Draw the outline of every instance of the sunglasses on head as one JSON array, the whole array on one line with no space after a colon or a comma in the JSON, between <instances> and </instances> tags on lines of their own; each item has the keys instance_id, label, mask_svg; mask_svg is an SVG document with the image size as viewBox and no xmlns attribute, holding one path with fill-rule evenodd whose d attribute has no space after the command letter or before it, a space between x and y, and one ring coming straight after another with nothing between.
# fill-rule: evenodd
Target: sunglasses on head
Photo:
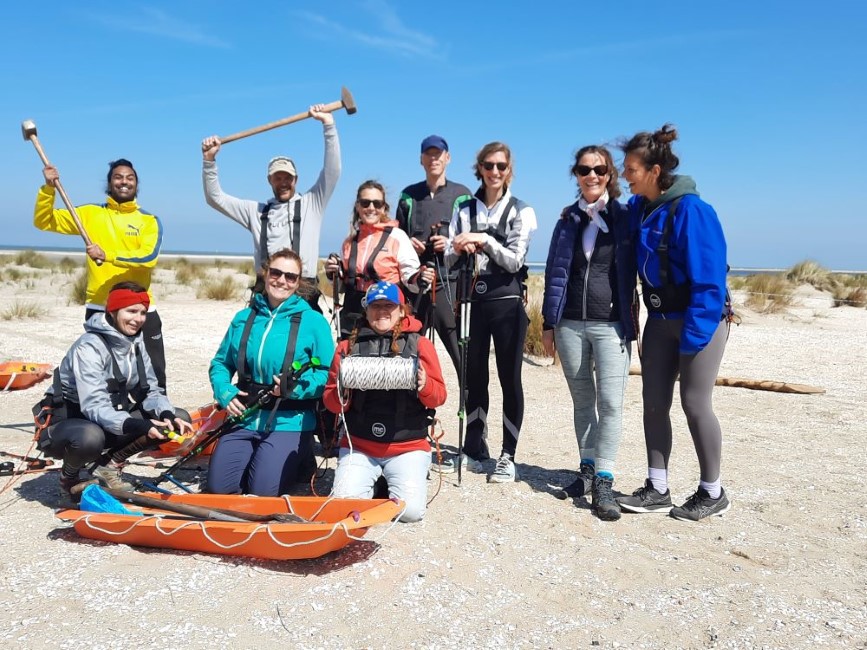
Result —
<instances>
[{"instance_id":1,"label":"sunglasses on head","mask_svg":"<svg viewBox=\"0 0 867 650\"><path fill-rule=\"evenodd\" d=\"M609 169L607 165L588 166L586 165L578 165L576 169L579 176L588 176L591 172L595 172L597 176L603 176L608 174Z\"/></svg>"},{"instance_id":2,"label":"sunglasses on head","mask_svg":"<svg viewBox=\"0 0 867 650\"><path fill-rule=\"evenodd\" d=\"M384 200L358 199L357 204L362 208L367 208L372 205L376 209L378 210L383 208L385 204Z\"/></svg>"},{"instance_id":3,"label":"sunglasses on head","mask_svg":"<svg viewBox=\"0 0 867 650\"><path fill-rule=\"evenodd\" d=\"M492 171L496 167L500 172L504 172L509 168L509 163L505 162L488 162L486 161L481 163L483 168L488 171Z\"/></svg>"},{"instance_id":4,"label":"sunglasses on head","mask_svg":"<svg viewBox=\"0 0 867 650\"><path fill-rule=\"evenodd\" d=\"M269 278L276 280L283 276L288 283L294 283L299 281L300 275L299 273L284 271L273 267L268 269Z\"/></svg>"}]
</instances>

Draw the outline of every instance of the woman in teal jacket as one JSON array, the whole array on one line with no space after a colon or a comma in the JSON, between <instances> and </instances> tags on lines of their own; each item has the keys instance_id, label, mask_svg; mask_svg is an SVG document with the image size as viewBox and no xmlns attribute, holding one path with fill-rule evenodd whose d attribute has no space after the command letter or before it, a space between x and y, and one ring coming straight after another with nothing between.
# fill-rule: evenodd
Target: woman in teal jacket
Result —
<instances>
[{"instance_id":1,"label":"woman in teal jacket","mask_svg":"<svg viewBox=\"0 0 867 650\"><path fill-rule=\"evenodd\" d=\"M222 437L210 461L206 491L225 494L247 493L263 496L285 494L298 479L300 461L312 452L312 437L317 420L314 406L323 393L335 347L327 320L296 293L301 277L302 262L299 256L288 248L271 255L264 267L265 293L254 293L250 306L236 314L211 364L209 374L215 400L232 416L238 416L267 394L267 401L240 422L237 429ZM234 374L238 377L237 385L231 384Z\"/></svg>"}]
</instances>

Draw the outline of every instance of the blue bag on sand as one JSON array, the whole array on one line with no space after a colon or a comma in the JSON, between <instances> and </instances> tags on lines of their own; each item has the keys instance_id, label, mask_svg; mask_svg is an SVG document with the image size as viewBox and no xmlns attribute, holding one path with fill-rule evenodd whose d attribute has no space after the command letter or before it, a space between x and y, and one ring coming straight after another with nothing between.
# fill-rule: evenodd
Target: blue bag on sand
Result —
<instances>
[{"instance_id":1,"label":"blue bag on sand","mask_svg":"<svg viewBox=\"0 0 867 650\"><path fill-rule=\"evenodd\" d=\"M125 515L142 516L142 513L128 510L122 503L104 491L99 485L91 484L83 490L79 506L80 510L102 513L107 513Z\"/></svg>"}]
</instances>

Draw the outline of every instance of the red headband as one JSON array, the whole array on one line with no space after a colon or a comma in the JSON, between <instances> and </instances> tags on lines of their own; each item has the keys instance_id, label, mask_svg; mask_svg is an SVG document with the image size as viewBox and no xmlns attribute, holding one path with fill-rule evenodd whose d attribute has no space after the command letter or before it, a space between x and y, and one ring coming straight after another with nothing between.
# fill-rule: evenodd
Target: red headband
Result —
<instances>
[{"instance_id":1,"label":"red headband","mask_svg":"<svg viewBox=\"0 0 867 650\"><path fill-rule=\"evenodd\" d=\"M109 293L106 304L106 311L110 313L129 306L139 304L143 304L146 309L150 306L150 301L147 292L136 292L129 289L115 289Z\"/></svg>"}]
</instances>

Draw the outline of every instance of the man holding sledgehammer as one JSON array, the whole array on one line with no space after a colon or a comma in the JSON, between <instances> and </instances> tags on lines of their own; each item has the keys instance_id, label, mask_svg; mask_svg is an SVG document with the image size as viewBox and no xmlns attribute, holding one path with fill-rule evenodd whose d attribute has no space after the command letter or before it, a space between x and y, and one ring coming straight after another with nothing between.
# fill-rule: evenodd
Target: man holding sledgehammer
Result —
<instances>
[{"instance_id":1,"label":"man holding sledgehammer","mask_svg":"<svg viewBox=\"0 0 867 650\"><path fill-rule=\"evenodd\" d=\"M119 282L132 281L147 289L150 305L142 331L146 350L152 362L159 386L165 395L166 390L165 357L161 320L154 307L154 300L150 288L152 272L157 262L163 235L162 224L156 216L140 209L136 201L138 178L131 162L122 158L109 163L106 191L108 195L104 204L88 204L76 207L75 211L92 243L85 248L88 256L86 266L87 280L85 321L104 310L110 288ZM59 173L53 165L48 164L42 169L45 183L38 191L34 213L34 225L40 230L65 234L82 235L69 209L54 209L56 187L59 182Z\"/></svg>"},{"instance_id":2,"label":"man holding sledgehammer","mask_svg":"<svg viewBox=\"0 0 867 650\"><path fill-rule=\"evenodd\" d=\"M300 194L295 191L299 176L292 159L285 156L278 156L269 161L267 178L274 197L264 202L240 199L224 193L220 187L215 159L221 147L221 139L215 135L202 140L204 193L208 205L240 224L251 233L254 245L254 263L257 273L269 255L283 248L288 248L299 254L303 261L302 276L316 289L320 232L326 206L334 190L341 171L339 141L332 113L321 110L325 105L317 104L309 108L308 115L322 123L325 144L324 165L315 183L307 192ZM318 288L307 299L313 308L321 313Z\"/></svg>"}]
</instances>

